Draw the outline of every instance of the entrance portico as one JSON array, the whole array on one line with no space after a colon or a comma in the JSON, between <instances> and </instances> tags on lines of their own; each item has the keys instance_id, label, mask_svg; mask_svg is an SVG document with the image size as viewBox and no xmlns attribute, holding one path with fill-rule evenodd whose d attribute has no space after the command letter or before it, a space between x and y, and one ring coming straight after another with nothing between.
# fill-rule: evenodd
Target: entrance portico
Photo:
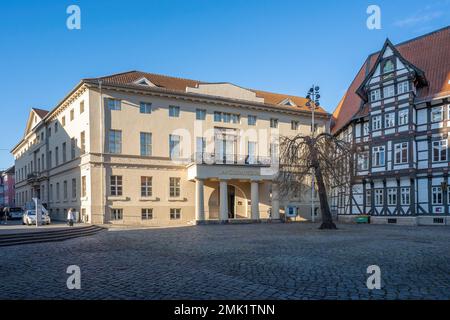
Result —
<instances>
[{"instance_id":1,"label":"entrance portico","mask_svg":"<svg viewBox=\"0 0 450 320\"><path fill-rule=\"evenodd\" d=\"M280 219L279 210L278 187L273 182L273 177L262 175L260 170L261 168L250 166L208 165L193 164L188 170L188 179L195 182L196 186L195 191L195 213L196 223L200 224L210 221L214 221L222 223L241 220L256 221L263 219Z\"/></svg>"}]
</instances>

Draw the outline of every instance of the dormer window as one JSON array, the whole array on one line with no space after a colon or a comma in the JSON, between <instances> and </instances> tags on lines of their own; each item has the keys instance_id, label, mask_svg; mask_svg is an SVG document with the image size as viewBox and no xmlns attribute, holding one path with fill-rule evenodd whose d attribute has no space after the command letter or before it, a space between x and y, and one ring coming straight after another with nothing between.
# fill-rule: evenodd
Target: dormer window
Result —
<instances>
[{"instance_id":1,"label":"dormer window","mask_svg":"<svg viewBox=\"0 0 450 320\"><path fill-rule=\"evenodd\" d=\"M134 83L138 85L150 87L154 87L155 85L146 78L141 78L134 82Z\"/></svg>"},{"instance_id":2,"label":"dormer window","mask_svg":"<svg viewBox=\"0 0 450 320\"><path fill-rule=\"evenodd\" d=\"M297 105L290 99L288 98L284 100L280 103L280 105L289 106L295 107Z\"/></svg>"}]
</instances>

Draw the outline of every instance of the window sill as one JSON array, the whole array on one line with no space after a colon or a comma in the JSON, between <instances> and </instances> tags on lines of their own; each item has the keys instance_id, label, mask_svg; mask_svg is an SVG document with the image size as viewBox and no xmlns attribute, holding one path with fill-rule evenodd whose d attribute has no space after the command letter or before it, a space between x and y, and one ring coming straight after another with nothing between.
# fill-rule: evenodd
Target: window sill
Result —
<instances>
[{"instance_id":1,"label":"window sill","mask_svg":"<svg viewBox=\"0 0 450 320\"><path fill-rule=\"evenodd\" d=\"M160 198L156 197L141 197L140 196L139 201L147 202L146 201L150 202L155 201L160 201Z\"/></svg>"},{"instance_id":2,"label":"window sill","mask_svg":"<svg viewBox=\"0 0 450 320\"><path fill-rule=\"evenodd\" d=\"M187 201L187 199L183 197L169 197L168 200L170 202L182 202Z\"/></svg>"},{"instance_id":3,"label":"window sill","mask_svg":"<svg viewBox=\"0 0 450 320\"><path fill-rule=\"evenodd\" d=\"M114 201L128 201L128 197L124 196L109 196L108 195L107 200Z\"/></svg>"}]
</instances>

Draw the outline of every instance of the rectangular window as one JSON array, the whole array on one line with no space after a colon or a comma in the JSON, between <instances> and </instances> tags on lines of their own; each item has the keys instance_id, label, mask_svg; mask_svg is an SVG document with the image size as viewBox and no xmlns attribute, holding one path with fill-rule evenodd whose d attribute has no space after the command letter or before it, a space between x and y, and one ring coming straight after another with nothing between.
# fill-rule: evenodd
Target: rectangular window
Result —
<instances>
[{"instance_id":1,"label":"rectangular window","mask_svg":"<svg viewBox=\"0 0 450 320\"><path fill-rule=\"evenodd\" d=\"M123 194L122 176L111 176L110 179L110 192L111 196L122 196Z\"/></svg>"},{"instance_id":2,"label":"rectangular window","mask_svg":"<svg viewBox=\"0 0 450 320\"><path fill-rule=\"evenodd\" d=\"M372 152L372 160L373 166L384 166L385 164L385 147L383 146L379 146L377 147L373 147Z\"/></svg>"},{"instance_id":3,"label":"rectangular window","mask_svg":"<svg viewBox=\"0 0 450 320\"><path fill-rule=\"evenodd\" d=\"M152 195L152 177L141 177L141 196L144 197L151 197Z\"/></svg>"},{"instance_id":4,"label":"rectangular window","mask_svg":"<svg viewBox=\"0 0 450 320\"><path fill-rule=\"evenodd\" d=\"M87 188L86 181L86 176L82 176L81 181L81 197L86 197L87 195L87 191L86 186Z\"/></svg>"},{"instance_id":5,"label":"rectangular window","mask_svg":"<svg viewBox=\"0 0 450 320\"><path fill-rule=\"evenodd\" d=\"M111 209L111 220L115 221L118 220L123 220L123 209Z\"/></svg>"},{"instance_id":6,"label":"rectangular window","mask_svg":"<svg viewBox=\"0 0 450 320\"><path fill-rule=\"evenodd\" d=\"M384 202L384 196L383 189L376 189L374 190L375 196L375 205L378 206L382 206Z\"/></svg>"},{"instance_id":7,"label":"rectangular window","mask_svg":"<svg viewBox=\"0 0 450 320\"><path fill-rule=\"evenodd\" d=\"M409 110L405 109L407 110L402 110L398 112L398 121L399 125L407 125L409 120Z\"/></svg>"},{"instance_id":8,"label":"rectangular window","mask_svg":"<svg viewBox=\"0 0 450 320\"><path fill-rule=\"evenodd\" d=\"M272 118L270 120L270 127L273 128L278 128L278 119Z\"/></svg>"},{"instance_id":9,"label":"rectangular window","mask_svg":"<svg viewBox=\"0 0 450 320\"><path fill-rule=\"evenodd\" d=\"M80 104L80 114L84 113L85 107L84 101L81 101Z\"/></svg>"},{"instance_id":10,"label":"rectangular window","mask_svg":"<svg viewBox=\"0 0 450 320\"><path fill-rule=\"evenodd\" d=\"M409 92L409 83L408 81L404 81L399 83L398 84L397 86L398 90L398 94L403 94Z\"/></svg>"},{"instance_id":11,"label":"rectangular window","mask_svg":"<svg viewBox=\"0 0 450 320\"><path fill-rule=\"evenodd\" d=\"M431 113L431 121L434 122L439 122L443 120L443 108L442 106L440 107L432 108Z\"/></svg>"},{"instance_id":12,"label":"rectangular window","mask_svg":"<svg viewBox=\"0 0 450 320\"><path fill-rule=\"evenodd\" d=\"M446 140L442 140L438 141L434 141L432 142L433 152L433 162L436 162L447 161L447 147L448 141Z\"/></svg>"},{"instance_id":13,"label":"rectangular window","mask_svg":"<svg viewBox=\"0 0 450 320\"><path fill-rule=\"evenodd\" d=\"M64 164L67 160L67 146L65 142L62 145L62 160Z\"/></svg>"},{"instance_id":14,"label":"rectangular window","mask_svg":"<svg viewBox=\"0 0 450 320\"><path fill-rule=\"evenodd\" d=\"M180 197L181 193L180 187L180 183L181 179L176 177L170 177L170 188L169 193L170 197Z\"/></svg>"},{"instance_id":15,"label":"rectangular window","mask_svg":"<svg viewBox=\"0 0 450 320\"><path fill-rule=\"evenodd\" d=\"M50 184L49 197L49 201L52 202L53 200L53 184Z\"/></svg>"},{"instance_id":16,"label":"rectangular window","mask_svg":"<svg viewBox=\"0 0 450 320\"><path fill-rule=\"evenodd\" d=\"M397 189L395 188L388 188L387 191L387 200L389 206L393 206L397 205Z\"/></svg>"},{"instance_id":17,"label":"rectangular window","mask_svg":"<svg viewBox=\"0 0 450 320\"><path fill-rule=\"evenodd\" d=\"M253 115L248 115L248 125L250 126L254 126L256 125L257 117Z\"/></svg>"},{"instance_id":18,"label":"rectangular window","mask_svg":"<svg viewBox=\"0 0 450 320\"><path fill-rule=\"evenodd\" d=\"M56 185L56 202L57 200L58 202L61 197L59 187L59 181Z\"/></svg>"},{"instance_id":19,"label":"rectangular window","mask_svg":"<svg viewBox=\"0 0 450 320\"><path fill-rule=\"evenodd\" d=\"M52 158L53 160L52 155L52 151L49 151L48 158L48 163L49 169L52 168Z\"/></svg>"},{"instance_id":20,"label":"rectangular window","mask_svg":"<svg viewBox=\"0 0 450 320\"><path fill-rule=\"evenodd\" d=\"M196 160L203 160L203 158L206 152L206 138L202 137L197 137L196 140Z\"/></svg>"},{"instance_id":21,"label":"rectangular window","mask_svg":"<svg viewBox=\"0 0 450 320\"><path fill-rule=\"evenodd\" d=\"M372 102L377 101L381 99L380 89L375 89L370 92L371 103Z\"/></svg>"},{"instance_id":22,"label":"rectangular window","mask_svg":"<svg viewBox=\"0 0 450 320\"><path fill-rule=\"evenodd\" d=\"M140 148L141 156L151 156L152 154L152 135L151 133L147 133L141 132L140 135Z\"/></svg>"},{"instance_id":23,"label":"rectangular window","mask_svg":"<svg viewBox=\"0 0 450 320\"><path fill-rule=\"evenodd\" d=\"M75 138L72 138L71 141L71 158L72 160L75 159L76 155L76 147L77 143Z\"/></svg>"},{"instance_id":24,"label":"rectangular window","mask_svg":"<svg viewBox=\"0 0 450 320\"><path fill-rule=\"evenodd\" d=\"M116 130L110 130L109 133L109 152L113 154L120 154L122 151L122 131Z\"/></svg>"},{"instance_id":25,"label":"rectangular window","mask_svg":"<svg viewBox=\"0 0 450 320\"><path fill-rule=\"evenodd\" d=\"M408 143L406 142L402 142L404 143L395 144L394 147L394 151L395 155L394 160L395 158L395 164L400 164L409 162L408 161Z\"/></svg>"},{"instance_id":26,"label":"rectangular window","mask_svg":"<svg viewBox=\"0 0 450 320\"><path fill-rule=\"evenodd\" d=\"M67 181L64 181L63 184L63 192L64 200L67 200L68 198L68 185Z\"/></svg>"},{"instance_id":27,"label":"rectangular window","mask_svg":"<svg viewBox=\"0 0 450 320\"><path fill-rule=\"evenodd\" d=\"M370 129L369 122L364 122L363 127L363 136L368 136L370 133Z\"/></svg>"},{"instance_id":28,"label":"rectangular window","mask_svg":"<svg viewBox=\"0 0 450 320\"><path fill-rule=\"evenodd\" d=\"M145 208L141 210L141 216L142 220L152 220L153 218L153 209L149 208Z\"/></svg>"},{"instance_id":29,"label":"rectangular window","mask_svg":"<svg viewBox=\"0 0 450 320\"><path fill-rule=\"evenodd\" d=\"M382 119L381 115L376 115L378 116L373 116L372 119L372 128L375 132L375 130L380 130L381 128L382 123Z\"/></svg>"},{"instance_id":30,"label":"rectangular window","mask_svg":"<svg viewBox=\"0 0 450 320\"><path fill-rule=\"evenodd\" d=\"M76 199L77 197L77 188L76 179L72 179L72 199Z\"/></svg>"},{"instance_id":31,"label":"rectangular window","mask_svg":"<svg viewBox=\"0 0 450 320\"><path fill-rule=\"evenodd\" d=\"M170 158L172 159L176 159L180 158L181 154L181 136L177 135L169 135L169 142Z\"/></svg>"},{"instance_id":32,"label":"rectangular window","mask_svg":"<svg viewBox=\"0 0 450 320\"><path fill-rule=\"evenodd\" d=\"M179 220L181 217L181 209L177 208L178 209L171 208L170 211L170 220Z\"/></svg>"},{"instance_id":33,"label":"rectangular window","mask_svg":"<svg viewBox=\"0 0 450 320\"><path fill-rule=\"evenodd\" d=\"M410 205L410 188L408 187L405 187L401 188L401 205Z\"/></svg>"},{"instance_id":34,"label":"rectangular window","mask_svg":"<svg viewBox=\"0 0 450 320\"><path fill-rule=\"evenodd\" d=\"M117 99L107 98L105 98L105 105L107 106L108 110L113 111L120 111L121 109L121 101Z\"/></svg>"},{"instance_id":35,"label":"rectangular window","mask_svg":"<svg viewBox=\"0 0 450 320\"><path fill-rule=\"evenodd\" d=\"M57 147L55 147L55 165L58 166L59 164L59 148Z\"/></svg>"},{"instance_id":36,"label":"rectangular window","mask_svg":"<svg viewBox=\"0 0 450 320\"><path fill-rule=\"evenodd\" d=\"M231 114L231 123L236 124L240 123L240 115L236 114Z\"/></svg>"},{"instance_id":37,"label":"rectangular window","mask_svg":"<svg viewBox=\"0 0 450 320\"><path fill-rule=\"evenodd\" d=\"M218 111L214 112L214 121L217 122L221 122L222 120L222 113L220 112L216 112Z\"/></svg>"},{"instance_id":38,"label":"rectangular window","mask_svg":"<svg viewBox=\"0 0 450 320\"><path fill-rule=\"evenodd\" d=\"M366 206L369 207L372 205L372 197L371 190L366 190L366 196L365 194L366 200Z\"/></svg>"},{"instance_id":39,"label":"rectangular window","mask_svg":"<svg viewBox=\"0 0 450 320\"><path fill-rule=\"evenodd\" d=\"M86 144L85 135L85 131L83 131L82 133L81 131L80 138L80 150L81 154L85 154L86 152Z\"/></svg>"},{"instance_id":40,"label":"rectangular window","mask_svg":"<svg viewBox=\"0 0 450 320\"><path fill-rule=\"evenodd\" d=\"M196 120L203 120L201 121L205 120L206 116L206 110L202 109L196 109Z\"/></svg>"},{"instance_id":41,"label":"rectangular window","mask_svg":"<svg viewBox=\"0 0 450 320\"><path fill-rule=\"evenodd\" d=\"M368 151L364 151L358 155L358 164L357 162L358 170L361 171L368 170L369 164L369 153Z\"/></svg>"},{"instance_id":42,"label":"rectangular window","mask_svg":"<svg viewBox=\"0 0 450 320\"><path fill-rule=\"evenodd\" d=\"M395 113L391 112L393 113L386 113L385 116L385 128L390 128L395 126Z\"/></svg>"},{"instance_id":43,"label":"rectangular window","mask_svg":"<svg viewBox=\"0 0 450 320\"><path fill-rule=\"evenodd\" d=\"M442 194L442 188L440 187L432 187L432 204L435 205L440 205L443 203Z\"/></svg>"},{"instance_id":44,"label":"rectangular window","mask_svg":"<svg viewBox=\"0 0 450 320\"><path fill-rule=\"evenodd\" d=\"M169 106L169 117L179 117L180 111L180 107L176 106Z\"/></svg>"},{"instance_id":45,"label":"rectangular window","mask_svg":"<svg viewBox=\"0 0 450 320\"><path fill-rule=\"evenodd\" d=\"M291 121L291 130L298 130L299 124L299 122L297 121Z\"/></svg>"},{"instance_id":46,"label":"rectangular window","mask_svg":"<svg viewBox=\"0 0 450 320\"><path fill-rule=\"evenodd\" d=\"M383 90L383 98L389 98L394 96L395 94L395 89L394 85L389 85L391 86L384 87Z\"/></svg>"},{"instance_id":47,"label":"rectangular window","mask_svg":"<svg viewBox=\"0 0 450 320\"><path fill-rule=\"evenodd\" d=\"M74 109L70 110L70 121L73 121L74 119L74 110L72 110Z\"/></svg>"},{"instance_id":48,"label":"rectangular window","mask_svg":"<svg viewBox=\"0 0 450 320\"><path fill-rule=\"evenodd\" d=\"M252 164L256 164L257 162L257 142L248 141L248 155L247 162L245 163Z\"/></svg>"},{"instance_id":49,"label":"rectangular window","mask_svg":"<svg viewBox=\"0 0 450 320\"><path fill-rule=\"evenodd\" d=\"M272 160L278 160L279 158L279 144L277 143L271 143L270 146L270 156Z\"/></svg>"},{"instance_id":50,"label":"rectangular window","mask_svg":"<svg viewBox=\"0 0 450 320\"><path fill-rule=\"evenodd\" d=\"M152 105L151 103L141 102L140 103L140 113L143 114L151 114L152 109Z\"/></svg>"}]
</instances>

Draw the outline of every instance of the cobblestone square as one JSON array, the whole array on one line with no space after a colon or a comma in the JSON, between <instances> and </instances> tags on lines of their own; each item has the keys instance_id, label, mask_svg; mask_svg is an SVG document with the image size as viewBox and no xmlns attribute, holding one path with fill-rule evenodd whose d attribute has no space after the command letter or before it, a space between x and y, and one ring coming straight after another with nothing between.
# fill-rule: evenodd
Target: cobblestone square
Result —
<instances>
[{"instance_id":1,"label":"cobblestone square","mask_svg":"<svg viewBox=\"0 0 450 320\"><path fill-rule=\"evenodd\" d=\"M0 248L0 299L6 299L450 299L450 227L411 227L380 225L339 225L338 231L320 231L315 224L285 224L213 225L173 228L160 228L136 230L131 229L106 231L89 237L59 242ZM381 269L382 289L369 291L366 286L367 275L366 270L369 265L378 265ZM66 286L67 277L66 270L69 265L78 265L81 269L81 290L69 290Z\"/></svg>"}]
</instances>

